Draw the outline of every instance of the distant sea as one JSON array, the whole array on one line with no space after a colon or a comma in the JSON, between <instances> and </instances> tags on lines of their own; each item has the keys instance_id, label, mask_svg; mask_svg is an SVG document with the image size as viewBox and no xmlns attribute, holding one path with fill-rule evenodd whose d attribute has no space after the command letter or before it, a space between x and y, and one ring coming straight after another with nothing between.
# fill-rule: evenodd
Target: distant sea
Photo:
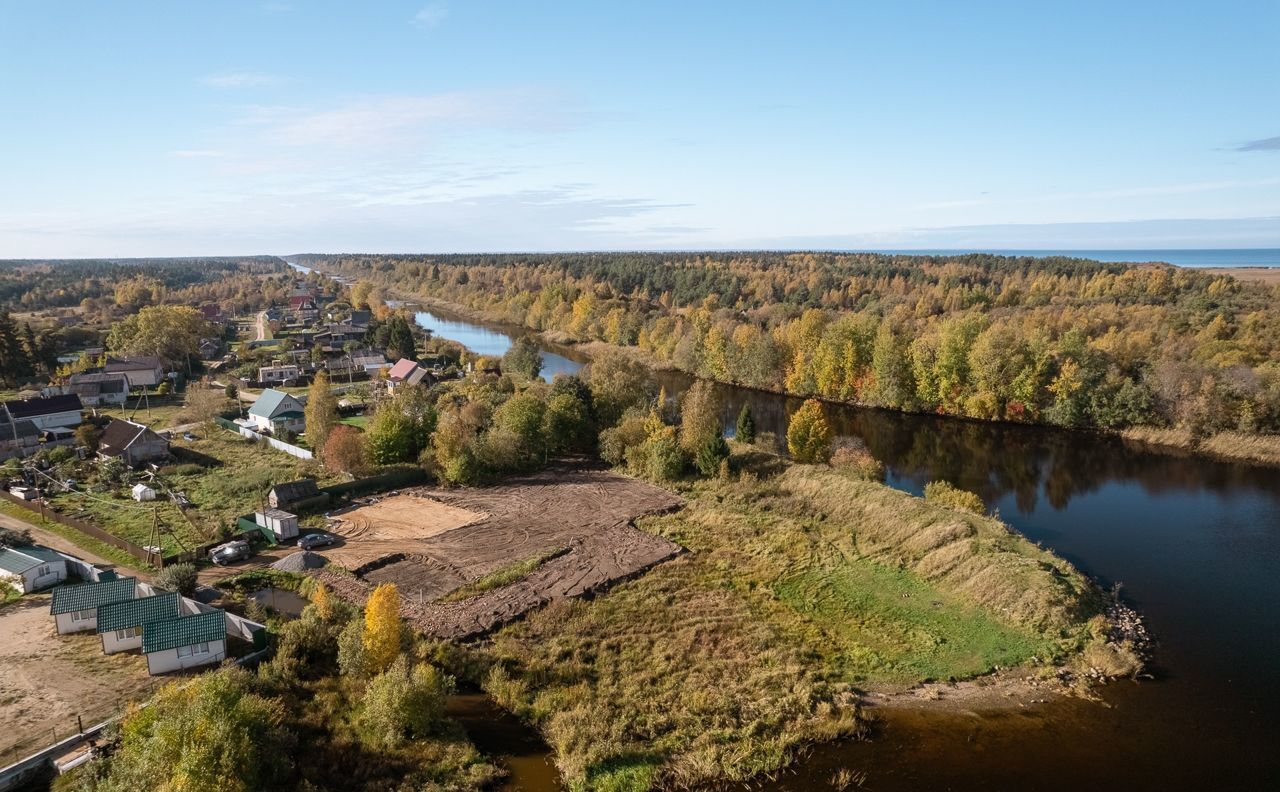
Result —
<instances>
[{"instance_id":1,"label":"distant sea","mask_svg":"<svg viewBox=\"0 0 1280 792\"><path fill-rule=\"evenodd\" d=\"M1160 262L1186 267L1280 267L1280 248L1263 248L1259 249L1157 249L1113 250L1025 250L1003 249L921 249L875 250L870 252L891 254L950 255L969 253L987 253L995 255L1045 257L1063 256L1089 259L1106 262Z\"/></svg>"}]
</instances>

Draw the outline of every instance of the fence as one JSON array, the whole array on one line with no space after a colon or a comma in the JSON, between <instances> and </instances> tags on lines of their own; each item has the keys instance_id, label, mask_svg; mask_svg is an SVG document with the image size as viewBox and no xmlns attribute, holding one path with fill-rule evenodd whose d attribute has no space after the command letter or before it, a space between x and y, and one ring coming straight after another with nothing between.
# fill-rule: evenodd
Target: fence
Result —
<instances>
[{"instance_id":1,"label":"fence","mask_svg":"<svg viewBox=\"0 0 1280 792\"><path fill-rule=\"evenodd\" d=\"M248 439L265 442L271 447L302 459L310 460L314 458L313 452L284 442L272 437L260 434L244 426L222 418L216 418L215 423Z\"/></svg>"},{"instance_id":2,"label":"fence","mask_svg":"<svg viewBox=\"0 0 1280 792\"><path fill-rule=\"evenodd\" d=\"M110 533L98 527L53 511L39 502L31 502L13 496L6 491L0 490L0 497L31 512L40 516L44 521L52 521L74 529L84 534L123 551L135 558L148 564L157 564L162 567L168 564L191 559L194 553L181 553L163 557L148 551L142 547Z\"/></svg>"},{"instance_id":3,"label":"fence","mask_svg":"<svg viewBox=\"0 0 1280 792\"><path fill-rule=\"evenodd\" d=\"M334 498L351 498L383 491L427 483L430 479L422 468L411 466L390 471L374 476L319 488Z\"/></svg>"}]
</instances>

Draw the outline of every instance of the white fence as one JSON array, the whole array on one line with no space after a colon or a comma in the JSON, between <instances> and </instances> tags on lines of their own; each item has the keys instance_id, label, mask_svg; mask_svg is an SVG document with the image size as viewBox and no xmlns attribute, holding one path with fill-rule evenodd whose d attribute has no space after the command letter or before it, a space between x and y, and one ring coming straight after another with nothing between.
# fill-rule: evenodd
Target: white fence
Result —
<instances>
[{"instance_id":1,"label":"white fence","mask_svg":"<svg viewBox=\"0 0 1280 792\"><path fill-rule=\"evenodd\" d=\"M260 434L247 427L227 421L219 424L230 430L236 431L242 436L253 440L264 441L273 448L302 459L311 460L314 456L312 451L292 445L271 437Z\"/></svg>"}]
</instances>

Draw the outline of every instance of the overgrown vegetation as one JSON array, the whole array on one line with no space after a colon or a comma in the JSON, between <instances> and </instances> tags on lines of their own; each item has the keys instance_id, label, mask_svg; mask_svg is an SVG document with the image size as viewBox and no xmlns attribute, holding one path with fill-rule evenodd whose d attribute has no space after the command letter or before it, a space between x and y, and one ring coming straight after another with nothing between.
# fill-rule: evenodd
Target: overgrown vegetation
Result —
<instances>
[{"instance_id":1,"label":"overgrown vegetation","mask_svg":"<svg viewBox=\"0 0 1280 792\"><path fill-rule=\"evenodd\" d=\"M277 637L274 657L254 673L228 667L166 686L146 707L129 710L118 733L108 736L105 755L60 778L55 788L110 792L141 789L167 789L206 792L269 789L325 790L390 789L476 790L490 786L502 771L482 759L458 725L444 716L444 703L453 686L452 678L402 644L398 615L385 608L375 620L395 633L394 656L380 673L364 666L359 674L339 667L339 637L353 624L362 632L367 619L346 604L330 598L323 586L313 588L312 601L299 619L285 623Z\"/></svg>"},{"instance_id":2,"label":"overgrown vegetation","mask_svg":"<svg viewBox=\"0 0 1280 792\"><path fill-rule=\"evenodd\" d=\"M689 484L687 507L675 514L646 518L640 526L679 542L692 552L590 601L559 602L499 631L484 655L493 664L484 685L502 704L538 725L555 751L559 767L574 789L642 789L742 780L790 762L807 743L861 733L854 688L907 686L927 680L971 677L1004 666L1062 661L1095 641L1088 622L1103 608L1099 592L1068 564L986 517L929 503L866 480L853 468L793 464L737 443L728 464L738 474Z\"/></svg>"},{"instance_id":3,"label":"overgrown vegetation","mask_svg":"<svg viewBox=\"0 0 1280 792\"><path fill-rule=\"evenodd\" d=\"M549 561L564 554L569 548L557 548L512 563L486 575L451 592L440 600L444 602L460 601L515 582L523 578Z\"/></svg>"}]
</instances>

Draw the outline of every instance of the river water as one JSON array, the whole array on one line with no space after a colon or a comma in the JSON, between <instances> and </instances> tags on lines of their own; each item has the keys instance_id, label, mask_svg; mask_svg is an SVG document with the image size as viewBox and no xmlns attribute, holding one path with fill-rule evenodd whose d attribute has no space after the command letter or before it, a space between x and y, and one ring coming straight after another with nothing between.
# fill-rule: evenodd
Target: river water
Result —
<instances>
[{"instance_id":1,"label":"river water","mask_svg":"<svg viewBox=\"0 0 1280 792\"><path fill-rule=\"evenodd\" d=\"M1102 690L1102 702L1071 700L1013 710L956 713L879 711L872 741L817 746L802 762L754 788L795 791L827 788L839 768L866 774L862 790L1278 789L1280 782L1280 686L1272 676L1280 661L1280 470L1137 448L1111 437L1037 427L994 424L828 404L827 413L838 435L859 438L886 467L886 484L918 495L927 481L942 479L979 494L1009 525L1060 554L1105 585L1122 582L1125 599L1142 612L1157 641L1152 681L1113 683ZM483 354L500 355L521 330L422 310L417 324ZM743 403L750 403L759 430L782 435L797 399L720 384L727 429ZM544 758L534 762L523 745L507 789L545 790L559 787ZM574 372L587 360L574 349L544 344L544 376ZM658 379L674 397L692 381L678 372L659 372Z\"/></svg>"}]
</instances>

